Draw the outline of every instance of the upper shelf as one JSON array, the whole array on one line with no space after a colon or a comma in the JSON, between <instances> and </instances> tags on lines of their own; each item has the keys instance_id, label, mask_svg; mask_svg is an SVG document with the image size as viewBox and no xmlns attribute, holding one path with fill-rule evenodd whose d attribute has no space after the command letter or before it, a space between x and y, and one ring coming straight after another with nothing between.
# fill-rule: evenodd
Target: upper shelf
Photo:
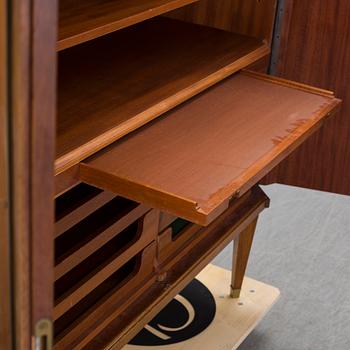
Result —
<instances>
[{"instance_id":1,"label":"upper shelf","mask_svg":"<svg viewBox=\"0 0 350 350\"><path fill-rule=\"evenodd\" d=\"M58 42L58 50L62 50L76 45L123 28L178 8L192 3L199 0L101 0L59 0L59 19Z\"/></svg>"},{"instance_id":2,"label":"upper shelf","mask_svg":"<svg viewBox=\"0 0 350 350\"><path fill-rule=\"evenodd\" d=\"M157 17L59 53L58 94L57 155L55 166L57 174L78 163L85 158L186 100L233 73L263 57L269 53L269 48L259 40L252 38L216 29L161 17Z\"/></svg>"},{"instance_id":3,"label":"upper shelf","mask_svg":"<svg viewBox=\"0 0 350 350\"><path fill-rule=\"evenodd\" d=\"M116 193L202 225L207 225L227 208L230 198L240 196L246 192L313 132L340 102L333 95L302 85L254 74L250 76L246 73L231 77L168 113L164 117L124 138L82 163L80 167L82 181Z\"/></svg>"}]
</instances>

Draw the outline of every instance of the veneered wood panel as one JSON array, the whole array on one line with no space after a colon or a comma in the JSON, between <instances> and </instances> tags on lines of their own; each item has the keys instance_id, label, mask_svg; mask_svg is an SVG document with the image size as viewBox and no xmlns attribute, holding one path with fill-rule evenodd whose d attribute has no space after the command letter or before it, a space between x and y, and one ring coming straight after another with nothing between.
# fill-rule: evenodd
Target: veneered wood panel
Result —
<instances>
[{"instance_id":1,"label":"veneered wood panel","mask_svg":"<svg viewBox=\"0 0 350 350\"><path fill-rule=\"evenodd\" d=\"M210 26L262 39L270 45L274 26L276 7L277 0L201 0L201 1L172 12L170 16L176 18L185 20L191 22Z\"/></svg>"},{"instance_id":2,"label":"veneered wood panel","mask_svg":"<svg viewBox=\"0 0 350 350\"><path fill-rule=\"evenodd\" d=\"M60 10L59 17L58 51L84 42L123 28L159 15L177 8L194 2L199 0L97 0L60 0L59 3Z\"/></svg>"},{"instance_id":3,"label":"veneered wood panel","mask_svg":"<svg viewBox=\"0 0 350 350\"><path fill-rule=\"evenodd\" d=\"M13 316L12 301L13 293L11 279L12 266L11 261L10 228L9 215L9 192L8 173L10 169L9 163L8 134L8 124L9 120L8 107L8 41L7 0L0 0L0 254L1 258L0 269L0 349L11 349L13 341L12 336L12 320Z\"/></svg>"},{"instance_id":4,"label":"veneered wood panel","mask_svg":"<svg viewBox=\"0 0 350 350\"><path fill-rule=\"evenodd\" d=\"M280 182L293 185L350 195L350 117L350 91L349 87L350 79L350 2L346 0L311 0L307 1L297 0L286 0L286 13L283 20L277 70L276 74L283 77L332 90L337 96L343 100L341 111L320 130L266 178L266 182Z\"/></svg>"},{"instance_id":5,"label":"veneered wood panel","mask_svg":"<svg viewBox=\"0 0 350 350\"><path fill-rule=\"evenodd\" d=\"M56 175L72 166L123 136L233 73L243 68L268 54L270 49L260 40L224 31L165 18L157 18L117 32L109 36L61 52L59 66L57 142Z\"/></svg>"},{"instance_id":6,"label":"veneered wood panel","mask_svg":"<svg viewBox=\"0 0 350 350\"><path fill-rule=\"evenodd\" d=\"M15 287L14 294L16 349L30 349L31 345L32 326L31 321L31 290L30 259L31 233L30 222L31 208L29 204L30 188L30 107L29 99L31 91L30 86L30 71L31 5L31 1L23 0L14 0L7 3L11 5L10 14L12 23L11 48L11 88L11 97L9 102L11 110L11 127L12 139L10 143L12 167L11 199L13 239L13 258L15 263L14 280Z\"/></svg>"},{"instance_id":7,"label":"veneered wood panel","mask_svg":"<svg viewBox=\"0 0 350 350\"><path fill-rule=\"evenodd\" d=\"M33 326L41 319L52 319L53 297L53 263L54 201L54 175L55 135L56 103L56 51L57 29L56 23L57 19L57 0L34 0L32 10L32 32L31 83L31 98L30 153L30 167L31 173L30 184L31 228L31 270L32 296L31 313Z\"/></svg>"},{"instance_id":8,"label":"veneered wood panel","mask_svg":"<svg viewBox=\"0 0 350 350\"><path fill-rule=\"evenodd\" d=\"M229 199L243 194L289 154L317 128L321 125L324 119L340 102L333 95L319 90L266 76L247 72L243 74L236 74L168 113L161 119L112 145L81 164L81 180L88 183L171 213L202 225L207 225L226 209Z\"/></svg>"},{"instance_id":9,"label":"veneered wood panel","mask_svg":"<svg viewBox=\"0 0 350 350\"><path fill-rule=\"evenodd\" d=\"M78 176L79 174L79 167L80 166L76 165L61 173L56 176L55 177L55 198L63 194L80 183Z\"/></svg>"}]
</instances>

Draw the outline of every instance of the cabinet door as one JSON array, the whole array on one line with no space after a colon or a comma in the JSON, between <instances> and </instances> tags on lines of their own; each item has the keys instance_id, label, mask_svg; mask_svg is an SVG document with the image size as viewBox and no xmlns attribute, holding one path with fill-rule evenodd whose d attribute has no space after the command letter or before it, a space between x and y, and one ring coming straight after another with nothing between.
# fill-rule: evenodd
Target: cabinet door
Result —
<instances>
[{"instance_id":1,"label":"cabinet door","mask_svg":"<svg viewBox=\"0 0 350 350\"><path fill-rule=\"evenodd\" d=\"M0 97L8 96L8 108L2 115L1 136L5 135L5 118L8 122L8 143L2 137L1 154L3 158L6 145L8 150L5 166L6 170L0 172L8 175L10 187L5 186L6 178L1 177L1 187L7 189L9 216L10 220L7 232L11 242L11 254L12 260L11 279L15 287L11 294L15 323L13 323L14 345L15 349L40 349L45 346L50 350L50 328L52 308L53 254L53 176L55 105L55 63L56 29L54 25L56 13L56 1L36 0L31 1L23 0L7 1L7 11L2 11L6 3L2 0L0 13L8 15L7 22L12 26L2 38L1 44L8 49L6 56L9 63L7 69L6 86ZM0 215L7 215L4 208ZM5 53L1 48L0 53L5 56ZM2 69L5 57L2 57Z\"/></svg>"},{"instance_id":2,"label":"cabinet door","mask_svg":"<svg viewBox=\"0 0 350 350\"><path fill-rule=\"evenodd\" d=\"M350 109L350 89L348 88L350 76L350 47L349 42L350 22L349 18L350 2L346 0L334 1L330 0L322 1L313 0L307 1L297 1L289 0L284 2L284 13L281 19L281 26L275 26L281 29L279 46L277 40L273 46L275 51L277 65L273 67L272 73L279 76L333 91L343 102L340 112L303 145L290 157L273 171L268 178L268 182L281 182L287 184L327 191L350 195L350 121L349 117Z\"/></svg>"},{"instance_id":3,"label":"cabinet door","mask_svg":"<svg viewBox=\"0 0 350 350\"><path fill-rule=\"evenodd\" d=\"M11 305L11 287L10 258L9 225L8 194L9 196L8 185L8 146L8 136L7 125L8 121L7 102L8 97L6 88L7 84L7 53L6 49L7 45L7 26L6 11L7 5L5 0L1 0L0 3L0 141L0 231L0 254L1 258L0 269L0 325L0 349L7 349L12 346L11 327L12 322Z\"/></svg>"}]
</instances>

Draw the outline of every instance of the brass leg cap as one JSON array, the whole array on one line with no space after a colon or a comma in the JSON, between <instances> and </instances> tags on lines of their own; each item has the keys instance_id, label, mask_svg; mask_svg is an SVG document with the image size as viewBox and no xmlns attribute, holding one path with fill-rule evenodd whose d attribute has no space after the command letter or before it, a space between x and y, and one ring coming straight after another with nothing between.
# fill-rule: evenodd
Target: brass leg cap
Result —
<instances>
[{"instance_id":1,"label":"brass leg cap","mask_svg":"<svg viewBox=\"0 0 350 350\"><path fill-rule=\"evenodd\" d=\"M235 298L236 299L240 297L241 289L234 289L232 286L231 288L231 292L230 294L231 298Z\"/></svg>"}]
</instances>

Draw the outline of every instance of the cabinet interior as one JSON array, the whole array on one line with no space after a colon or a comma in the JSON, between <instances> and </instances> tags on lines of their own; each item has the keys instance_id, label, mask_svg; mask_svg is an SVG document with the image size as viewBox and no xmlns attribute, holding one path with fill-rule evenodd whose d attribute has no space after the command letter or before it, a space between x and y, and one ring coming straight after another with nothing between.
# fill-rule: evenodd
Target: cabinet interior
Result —
<instances>
[{"instance_id":1,"label":"cabinet interior","mask_svg":"<svg viewBox=\"0 0 350 350\"><path fill-rule=\"evenodd\" d=\"M257 217L268 204L268 199L255 184L309 135L339 103L332 94L297 84L268 78L264 75L241 71L247 68L267 70L276 6L276 0L59 0L56 51L57 72L56 145L54 165L55 198L53 289L54 349L102 349L112 344L121 349L155 313L154 305L165 305L221 250Z\"/></svg>"}]
</instances>

